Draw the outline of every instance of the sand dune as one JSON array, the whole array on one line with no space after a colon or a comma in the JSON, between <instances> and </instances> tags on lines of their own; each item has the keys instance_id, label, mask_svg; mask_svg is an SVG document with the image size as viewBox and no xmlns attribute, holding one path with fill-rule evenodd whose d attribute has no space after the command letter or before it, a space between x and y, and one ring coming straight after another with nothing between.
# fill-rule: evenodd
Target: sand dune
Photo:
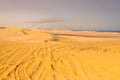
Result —
<instances>
[{"instance_id":1,"label":"sand dune","mask_svg":"<svg viewBox=\"0 0 120 80\"><path fill-rule=\"evenodd\" d=\"M120 80L120 33L109 33L89 32L82 32L64 31L60 32L58 31L54 32L50 31L32 30L28 30L15 28L1 28L0 31L0 80ZM85 35L89 35L89 37L87 36L82 36ZM55 35L55 34L59 34L59 35Z\"/></svg>"},{"instance_id":2,"label":"sand dune","mask_svg":"<svg viewBox=\"0 0 120 80\"><path fill-rule=\"evenodd\" d=\"M20 29L16 28L9 28L5 29L0 29L1 34L0 32L0 38L1 40L12 41L42 41L46 40L53 39L52 35L51 35L47 33L41 32L39 31L40 32L36 31L32 30L34 31Z\"/></svg>"},{"instance_id":3,"label":"sand dune","mask_svg":"<svg viewBox=\"0 0 120 80\"><path fill-rule=\"evenodd\" d=\"M99 38L120 38L120 33L116 32L103 32L89 31L77 31L63 30L60 31L56 30L43 30L43 32L45 32L56 35L60 35L71 36L86 37L90 37ZM41 31L42 31L42 30L41 29Z\"/></svg>"}]
</instances>

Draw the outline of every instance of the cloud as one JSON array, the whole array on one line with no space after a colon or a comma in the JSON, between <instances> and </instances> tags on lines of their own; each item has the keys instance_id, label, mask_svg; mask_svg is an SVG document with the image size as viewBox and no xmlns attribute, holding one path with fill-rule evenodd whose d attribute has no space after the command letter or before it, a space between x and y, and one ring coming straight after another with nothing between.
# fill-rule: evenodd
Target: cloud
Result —
<instances>
[{"instance_id":1,"label":"cloud","mask_svg":"<svg viewBox=\"0 0 120 80\"><path fill-rule=\"evenodd\" d=\"M64 20L54 19L46 19L46 20L34 21L27 21L27 23L39 24L40 23L51 23L62 22Z\"/></svg>"}]
</instances>

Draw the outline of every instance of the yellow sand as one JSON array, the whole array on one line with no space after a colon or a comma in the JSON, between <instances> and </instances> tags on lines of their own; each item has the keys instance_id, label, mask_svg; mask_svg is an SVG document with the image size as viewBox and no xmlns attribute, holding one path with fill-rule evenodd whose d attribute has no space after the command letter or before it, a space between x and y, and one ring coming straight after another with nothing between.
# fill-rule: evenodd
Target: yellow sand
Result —
<instances>
[{"instance_id":1,"label":"yellow sand","mask_svg":"<svg viewBox=\"0 0 120 80\"><path fill-rule=\"evenodd\" d=\"M50 31L30 30L26 30L14 28L8 28L6 29L0 29L0 80L120 80L120 33L109 33L89 32L81 32L63 31L56 33L54 31ZM66 35L61 35L61 34L65 34ZM56 34L58 35L53 35Z\"/></svg>"}]
</instances>

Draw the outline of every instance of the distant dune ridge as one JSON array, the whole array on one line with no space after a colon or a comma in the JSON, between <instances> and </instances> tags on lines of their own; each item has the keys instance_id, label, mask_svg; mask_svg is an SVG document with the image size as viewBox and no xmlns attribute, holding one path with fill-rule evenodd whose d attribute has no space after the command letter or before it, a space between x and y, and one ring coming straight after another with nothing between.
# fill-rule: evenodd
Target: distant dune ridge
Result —
<instances>
[{"instance_id":1,"label":"distant dune ridge","mask_svg":"<svg viewBox=\"0 0 120 80\"><path fill-rule=\"evenodd\" d=\"M60 30L31 30L27 29L11 28L0 27L0 80L120 80L120 33L106 32L86 31L80 31Z\"/></svg>"},{"instance_id":2,"label":"distant dune ridge","mask_svg":"<svg viewBox=\"0 0 120 80\"><path fill-rule=\"evenodd\" d=\"M6 27L0 27L0 29L6 29Z\"/></svg>"},{"instance_id":3,"label":"distant dune ridge","mask_svg":"<svg viewBox=\"0 0 120 80\"><path fill-rule=\"evenodd\" d=\"M29 41L27 42L31 41L35 41L33 40L37 41L41 41L48 40L53 38L52 35L51 35L47 33L33 30L34 31L29 30L14 28L6 28L8 29L4 29L0 30L1 33L0 34L1 37L0 38L4 40L11 41Z\"/></svg>"}]
</instances>

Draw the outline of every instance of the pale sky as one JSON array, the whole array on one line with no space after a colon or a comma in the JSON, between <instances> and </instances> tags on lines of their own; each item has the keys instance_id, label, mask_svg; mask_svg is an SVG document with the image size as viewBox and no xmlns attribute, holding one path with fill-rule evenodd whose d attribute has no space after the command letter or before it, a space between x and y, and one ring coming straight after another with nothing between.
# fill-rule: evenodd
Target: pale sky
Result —
<instances>
[{"instance_id":1,"label":"pale sky","mask_svg":"<svg viewBox=\"0 0 120 80\"><path fill-rule=\"evenodd\" d=\"M12 27L31 28L50 29L64 29L81 30L116 30L120 31L120 0L0 0L0 26Z\"/></svg>"}]
</instances>

